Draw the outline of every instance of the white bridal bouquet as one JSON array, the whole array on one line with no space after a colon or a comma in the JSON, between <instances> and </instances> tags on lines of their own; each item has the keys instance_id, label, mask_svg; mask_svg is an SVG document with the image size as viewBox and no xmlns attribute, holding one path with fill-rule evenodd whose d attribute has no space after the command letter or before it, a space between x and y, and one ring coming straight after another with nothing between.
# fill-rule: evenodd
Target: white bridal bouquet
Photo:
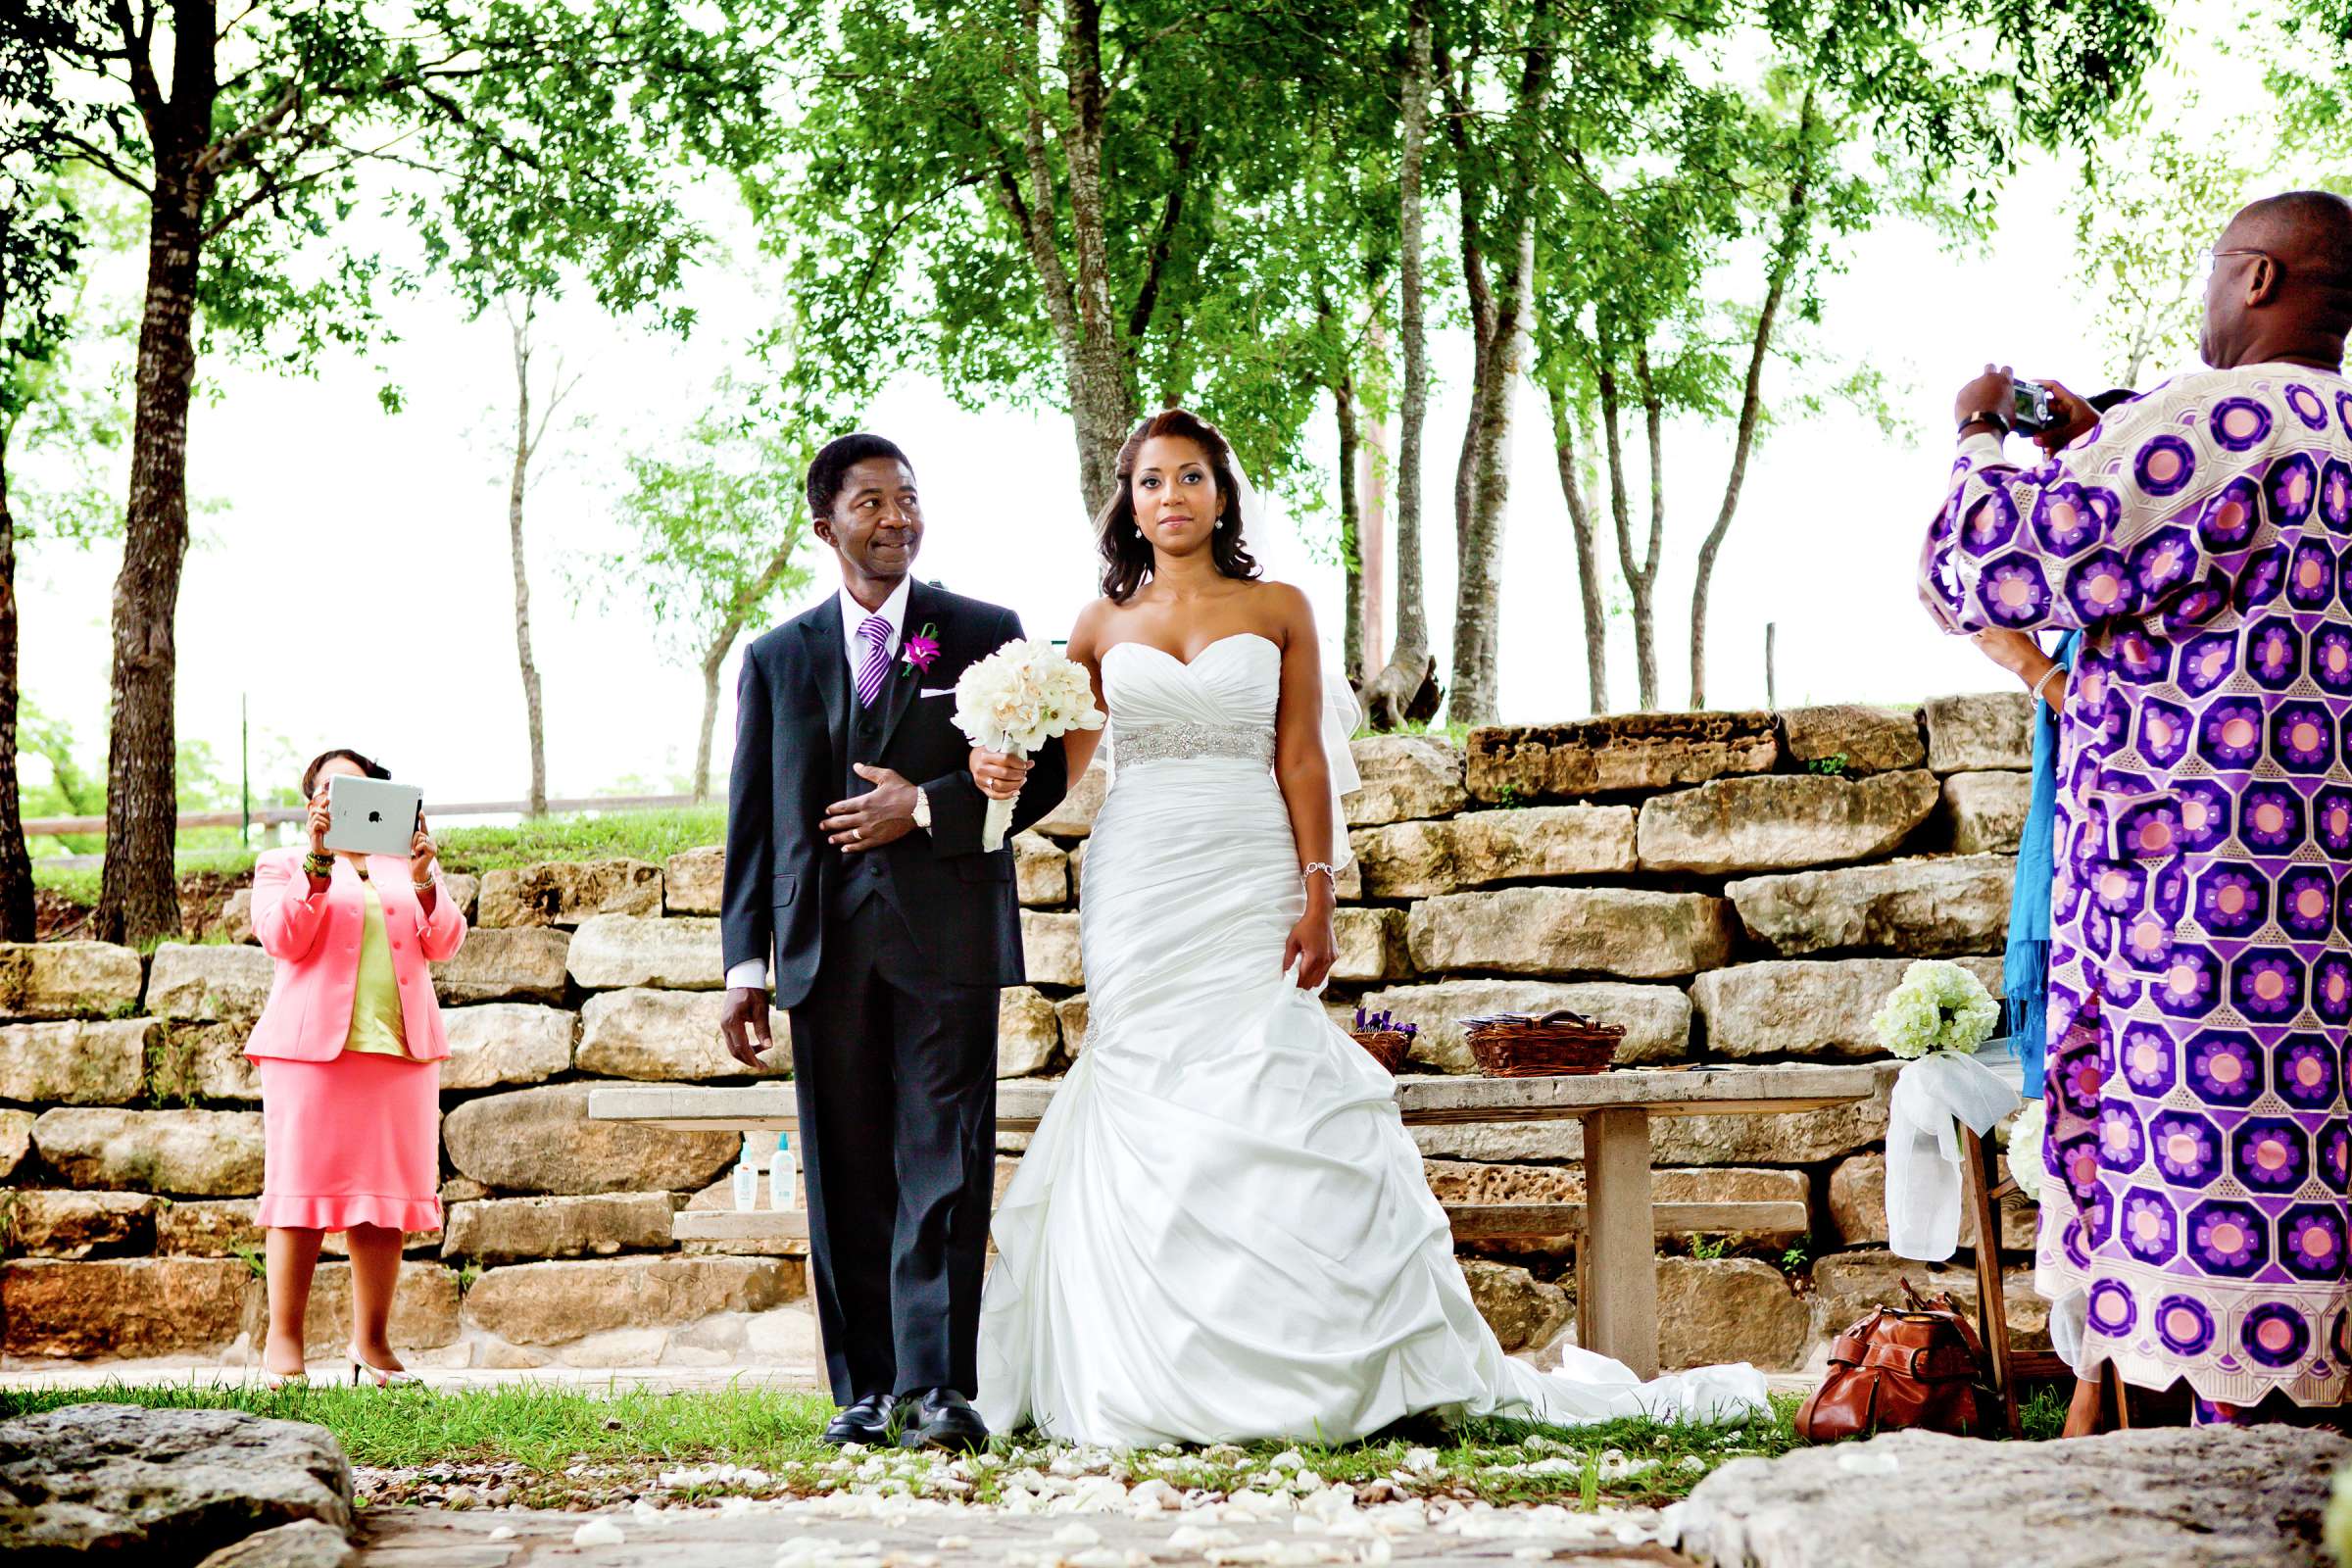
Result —
<instances>
[{"instance_id":1,"label":"white bridal bouquet","mask_svg":"<svg viewBox=\"0 0 2352 1568\"><path fill-rule=\"evenodd\" d=\"M1921 960L1911 964L1896 989L1886 998L1871 1022L1879 1041L1892 1055L1914 1060L1936 1051L1970 1054L1991 1038L2000 1016L1999 1004L1979 978L1960 964L1946 960Z\"/></svg>"},{"instance_id":2,"label":"white bridal bouquet","mask_svg":"<svg viewBox=\"0 0 2352 1568\"><path fill-rule=\"evenodd\" d=\"M1046 641L1015 639L968 667L956 683L955 723L978 748L1028 758L1048 742L1075 729L1090 730L1102 728L1106 717L1095 705L1092 684L1086 669ZM1014 800L991 800L984 816L982 843L990 852L1002 848L1011 821Z\"/></svg>"}]
</instances>

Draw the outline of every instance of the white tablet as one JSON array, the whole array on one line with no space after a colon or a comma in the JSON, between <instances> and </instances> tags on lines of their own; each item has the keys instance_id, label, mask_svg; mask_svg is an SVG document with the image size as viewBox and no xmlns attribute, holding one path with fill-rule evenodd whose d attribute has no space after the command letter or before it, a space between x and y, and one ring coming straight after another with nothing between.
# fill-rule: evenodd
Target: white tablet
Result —
<instances>
[{"instance_id":1,"label":"white tablet","mask_svg":"<svg viewBox=\"0 0 2352 1568\"><path fill-rule=\"evenodd\" d=\"M421 791L414 786L339 773L329 778L330 826L325 841L328 850L408 858L421 806Z\"/></svg>"}]
</instances>

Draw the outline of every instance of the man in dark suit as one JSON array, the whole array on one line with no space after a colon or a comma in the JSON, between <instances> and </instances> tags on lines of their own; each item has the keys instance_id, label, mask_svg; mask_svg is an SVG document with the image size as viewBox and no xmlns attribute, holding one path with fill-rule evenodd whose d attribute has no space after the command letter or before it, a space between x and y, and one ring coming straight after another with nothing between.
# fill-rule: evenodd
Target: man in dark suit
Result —
<instances>
[{"instance_id":1,"label":"man in dark suit","mask_svg":"<svg viewBox=\"0 0 2352 1568\"><path fill-rule=\"evenodd\" d=\"M721 1035L734 1056L762 1070L770 1003L788 1010L807 1191L812 1286L837 1414L827 1441L972 1448L988 1436L968 1401L976 1392L976 1338L995 1164L996 1052L1000 990L1024 978L1012 850L981 850L985 798L969 774L970 744L952 724L953 689L965 667L1023 634L1015 613L910 578L924 527L911 466L892 442L863 433L830 442L811 464L807 486L815 534L839 557L841 593L751 644L742 663L726 848L722 927L728 990ZM1045 817L1067 792L1062 750L1056 745L1036 759L1015 810L1014 831Z\"/></svg>"}]
</instances>

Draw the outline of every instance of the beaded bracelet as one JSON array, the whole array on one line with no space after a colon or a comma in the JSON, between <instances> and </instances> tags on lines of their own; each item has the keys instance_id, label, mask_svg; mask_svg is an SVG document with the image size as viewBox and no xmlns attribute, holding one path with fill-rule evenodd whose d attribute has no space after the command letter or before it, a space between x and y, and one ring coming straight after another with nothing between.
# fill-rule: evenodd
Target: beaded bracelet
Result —
<instances>
[{"instance_id":1,"label":"beaded bracelet","mask_svg":"<svg viewBox=\"0 0 2352 1568\"><path fill-rule=\"evenodd\" d=\"M311 877L327 877L331 875L334 860L331 856L314 852L305 856L304 863L305 872Z\"/></svg>"},{"instance_id":2,"label":"beaded bracelet","mask_svg":"<svg viewBox=\"0 0 2352 1568\"><path fill-rule=\"evenodd\" d=\"M1330 863L1317 861L1306 864L1301 871L1302 881L1319 871L1332 878L1336 886L1336 868Z\"/></svg>"}]
</instances>

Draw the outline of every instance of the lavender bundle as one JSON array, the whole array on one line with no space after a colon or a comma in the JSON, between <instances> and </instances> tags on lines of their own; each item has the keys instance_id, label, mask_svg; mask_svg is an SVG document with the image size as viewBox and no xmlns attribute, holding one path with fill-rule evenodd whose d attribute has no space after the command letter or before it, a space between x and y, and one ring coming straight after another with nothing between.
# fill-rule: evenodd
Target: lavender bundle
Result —
<instances>
[{"instance_id":1,"label":"lavender bundle","mask_svg":"<svg viewBox=\"0 0 2352 1568\"><path fill-rule=\"evenodd\" d=\"M1372 1014L1359 1004L1354 1013L1354 1032L1390 1032L1402 1033L1408 1040L1418 1038L1418 1025L1410 1023L1398 1023L1392 1012L1384 1010Z\"/></svg>"}]
</instances>

